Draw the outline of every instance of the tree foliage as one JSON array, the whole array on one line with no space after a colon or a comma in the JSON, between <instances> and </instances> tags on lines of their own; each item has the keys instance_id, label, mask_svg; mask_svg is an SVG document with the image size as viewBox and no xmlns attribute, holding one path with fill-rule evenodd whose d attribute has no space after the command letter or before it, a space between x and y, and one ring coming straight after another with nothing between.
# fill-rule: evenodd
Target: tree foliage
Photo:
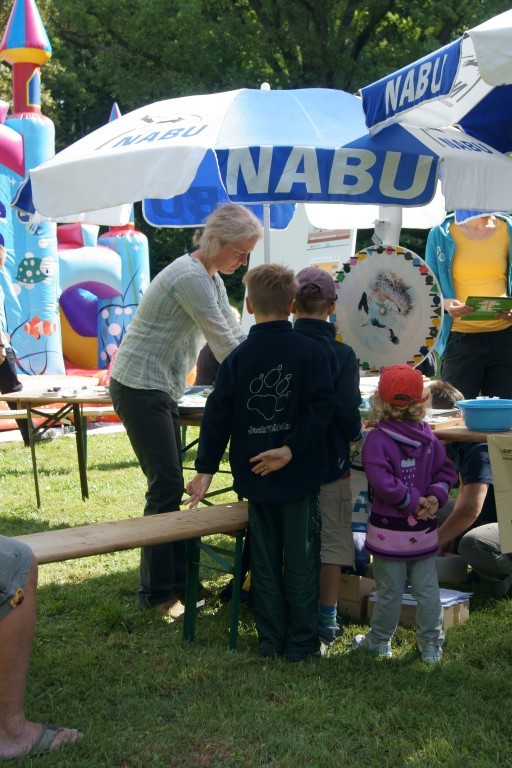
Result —
<instances>
[{"instance_id":1,"label":"tree foliage","mask_svg":"<svg viewBox=\"0 0 512 768\"><path fill-rule=\"evenodd\" d=\"M38 0L54 50L53 65L46 65L43 80L53 99L49 114L59 127L59 141L67 144L106 121L113 101L117 101L123 112L153 101L181 95L258 86L267 80L272 88L333 87L353 91L454 39L468 28L508 7L502 0L345 0L151 0Z\"/></svg>"},{"instance_id":2,"label":"tree foliage","mask_svg":"<svg viewBox=\"0 0 512 768\"><path fill-rule=\"evenodd\" d=\"M117 102L122 113L156 100L197 93L215 92L244 87L258 87L265 81L273 88L334 87L352 92L447 43L480 22L507 9L509 3L500 0L36 0L53 48L53 57L42 69L42 109L55 122L58 150L108 121L113 102ZM156 231L139 222L151 238L153 272L165 264L190 241L190 233L171 234L167 231ZM0 97L11 100L9 66L0 64ZM5 29L12 2L0 5L0 27Z\"/></svg>"}]
</instances>

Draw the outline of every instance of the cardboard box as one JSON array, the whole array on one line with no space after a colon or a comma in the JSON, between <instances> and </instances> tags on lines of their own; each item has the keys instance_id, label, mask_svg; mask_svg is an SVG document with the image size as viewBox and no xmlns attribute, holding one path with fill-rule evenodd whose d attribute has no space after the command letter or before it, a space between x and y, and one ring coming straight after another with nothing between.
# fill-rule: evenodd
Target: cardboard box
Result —
<instances>
[{"instance_id":1,"label":"cardboard box","mask_svg":"<svg viewBox=\"0 0 512 768\"><path fill-rule=\"evenodd\" d=\"M469 600L465 600L461 602L444 608L443 627L445 631L454 626L465 622L469 617ZM407 604L403 604L400 613L399 624L404 627L416 627L416 605ZM369 599L367 605L368 612L366 613L370 619L375 605L375 600Z\"/></svg>"},{"instance_id":2,"label":"cardboard box","mask_svg":"<svg viewBox=\"0 0 512 768\"><path fill-rule=\"evenodd\" d=\"M338 602L338 611L342 614L354 619L361 620L365 618L367 614L367 603L368 595L376 589L376 585L374 580L369 578L346 574L342 574Z\"/></svg>"}]
</instances>

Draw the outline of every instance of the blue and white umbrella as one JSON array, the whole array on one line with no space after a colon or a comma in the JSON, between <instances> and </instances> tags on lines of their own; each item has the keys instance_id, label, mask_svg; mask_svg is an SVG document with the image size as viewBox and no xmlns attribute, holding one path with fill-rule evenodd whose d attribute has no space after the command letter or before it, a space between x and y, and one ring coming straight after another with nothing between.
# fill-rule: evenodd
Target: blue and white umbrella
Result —
<instances>
[{"instance_id":1,"label":"blue and white umbrella","mask_svg":"<svg viewBox=\"0 0 512 768\"><path fill-rule=\"evenodd\" d=\"M361 91L367 126L372 134L394 123L406 123L417 127L438 128L458 124L465 132L503 152L512 152L512 9L496 16L468 31L454 42L388 76L365 87Z\"/></svg>"},{"instance_id":2,"label":"blue and white umbrella","mask_svg":"<svg viewBox=\"0 0 512 768\"><path fill-rule=\"evenodd\" d=\"M31 171L14 204L18 208L56 220L81 214L103 224L125 223L132 203L145 199L146 214L158 212L160 226L175 215L176 206L201 223L221 199L247 204L311 202L334 202L388 206L421 206L433 199L440 174L447 208L512 209L512 160L455 128L431 129L394 125L371 137L367 133L360 98L341 91L326 89L274 90L245 89L221 93L177 98L141 107L94 131ZM101 210L108 209L106 220L101 222Z\"/></svg>"}]
</instances>

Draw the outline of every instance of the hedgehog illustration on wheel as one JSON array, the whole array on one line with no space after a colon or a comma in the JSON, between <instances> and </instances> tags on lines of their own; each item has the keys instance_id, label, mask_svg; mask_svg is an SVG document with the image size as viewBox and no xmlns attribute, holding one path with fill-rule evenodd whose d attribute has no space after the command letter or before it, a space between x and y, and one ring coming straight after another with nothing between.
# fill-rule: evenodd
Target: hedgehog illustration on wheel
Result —
<instances>
[{"instance_id":1,"label":"hedgehog illustration on wheel","mask_svg":"<svg viewBox=\"0 0 512 768\"><path fill-rule=\"evenodd\" d=\"M362 316L361 328L367 328L367 334L368 348L374 350L390 343L396 346L400 344L400 335L404 330L408 315L414 310L414 304L410 294L411 288L398 276L393 272L386 272L380 269L368 284L368 289L363 292L357 306Z\"/></svg>"}]
</instances>

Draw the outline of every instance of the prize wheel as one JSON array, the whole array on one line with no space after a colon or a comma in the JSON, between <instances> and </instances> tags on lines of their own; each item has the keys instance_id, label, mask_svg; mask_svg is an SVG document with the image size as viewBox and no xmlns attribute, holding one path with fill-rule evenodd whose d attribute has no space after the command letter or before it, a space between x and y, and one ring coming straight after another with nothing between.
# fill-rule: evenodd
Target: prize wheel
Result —
<instances>
[{"instance_id":1,"label":"prize wheel","mask_svg":"<svg viewBox=\"0 0 512 768\"><path fill-rule=\"evenodd\" d=\"M338 339L353 347L363 370L371 373L378 372L384 367L401 363L418 366L432 350L442 325L443 311L442 295L435 276L423 259L404 247L383 245L364 248L343 265L337 277L336 323L338 330Z\"/></svg>"}]
</instances>

